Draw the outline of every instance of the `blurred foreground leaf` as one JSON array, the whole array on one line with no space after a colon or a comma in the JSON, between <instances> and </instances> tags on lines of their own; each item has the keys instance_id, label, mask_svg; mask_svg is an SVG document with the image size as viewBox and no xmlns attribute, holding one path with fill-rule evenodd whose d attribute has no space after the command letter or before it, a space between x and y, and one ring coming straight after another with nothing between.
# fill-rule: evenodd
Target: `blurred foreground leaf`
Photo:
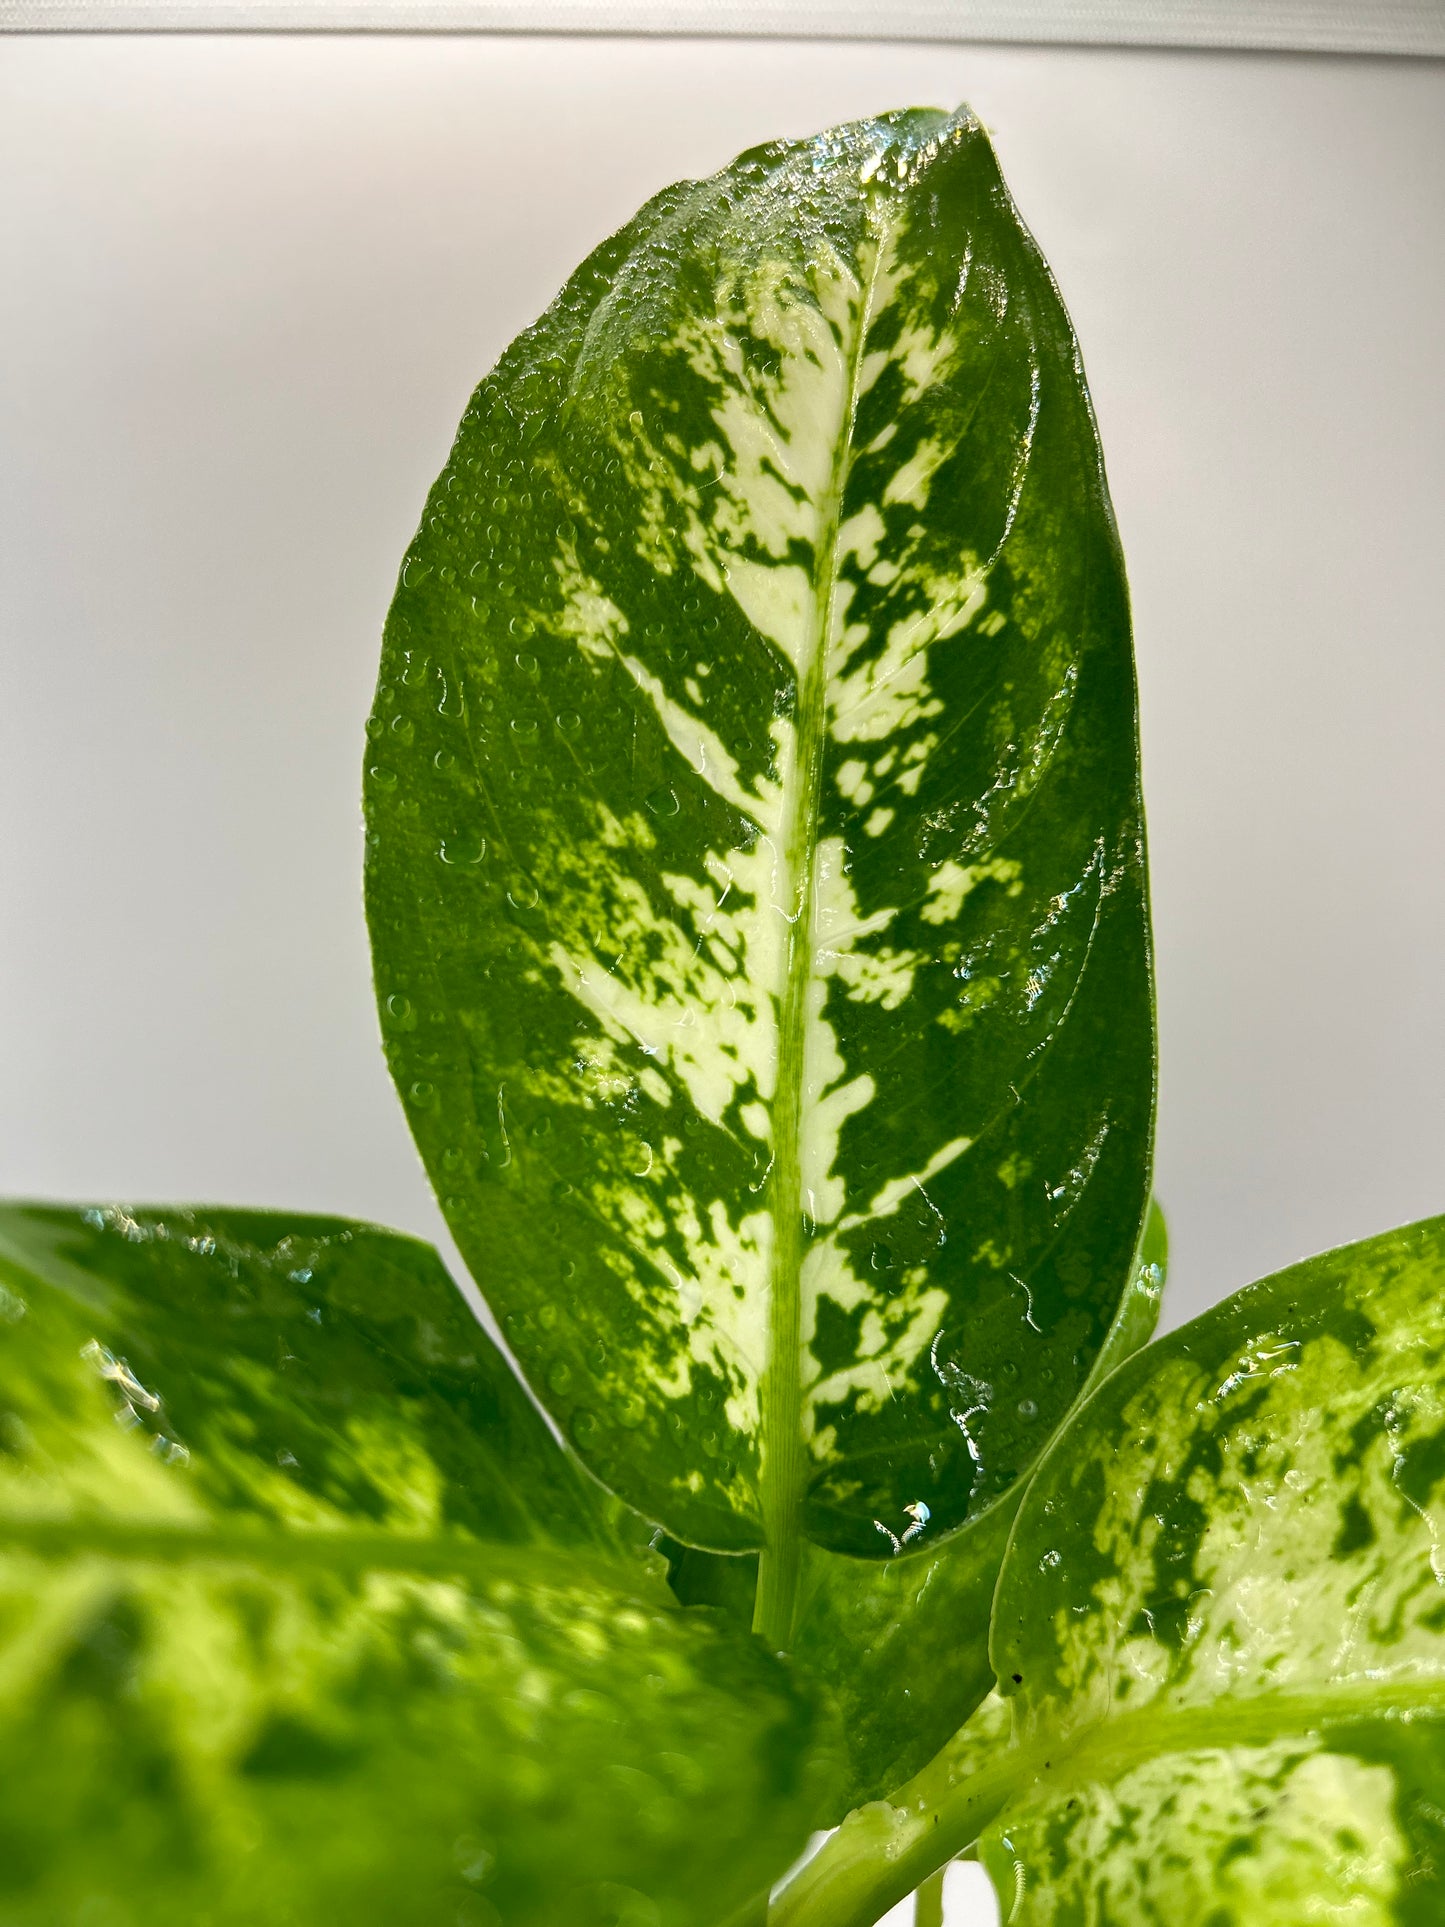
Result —
<instances>
[{"instance_id":1,"label":"blurred foreground leaf","mask_svg":"<svg viewBox=\"0 0 1445 1927\"><path fill-rule=\"evenodd\" d=\"M713 1615L677 1610L649 1559L552 1439L428 1247L364 1226L236 1212L92 1211L13 1206L0 1213L0 1907L6 1927L305 1927L345 1920L409 1927L681 1927L714 1919L774 1879L804 1839L817 1805L814 1714L783 1666Z\"/></svg>"}]
</instances>

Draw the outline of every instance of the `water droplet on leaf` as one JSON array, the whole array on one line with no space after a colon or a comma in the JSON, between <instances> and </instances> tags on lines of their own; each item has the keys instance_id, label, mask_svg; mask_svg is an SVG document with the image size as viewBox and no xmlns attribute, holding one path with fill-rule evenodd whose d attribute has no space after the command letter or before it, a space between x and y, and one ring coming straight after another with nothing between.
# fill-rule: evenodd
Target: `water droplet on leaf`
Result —
<instances>
[{"instance_id":1,"label":"water droplet on leaf","mask_svg":"<svg viewBox=\"0 0 1445 1927\"><path fill-rule=\"evenodd\" d=\"M457 867L468 867L476 864L484 858L487 846L485 838L470 831L461 831L449 836L443 840L438 853L444 863Z\"/></svg>"}]
</instances>

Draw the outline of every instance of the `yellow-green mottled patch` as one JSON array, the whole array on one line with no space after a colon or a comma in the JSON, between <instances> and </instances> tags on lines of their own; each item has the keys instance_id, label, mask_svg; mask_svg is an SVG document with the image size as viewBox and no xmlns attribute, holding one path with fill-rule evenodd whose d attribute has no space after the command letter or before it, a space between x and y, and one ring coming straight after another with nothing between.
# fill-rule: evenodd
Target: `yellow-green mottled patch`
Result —
<instances>
[{"instance_id":1,"label":"yellow-green mottled patch","mask_svg":"<svg viewBox=\"0 0 1445 1927\"><path fill-rule=\"evenodd\" d=\"M782 1666L712 1618L678 1612L637 1530L556 1444L426 1246L367 1226L248 1213L10 1207L0 1210L0 1906L7 1927L292 1927L341 1919L405 1926L699 1927L769 1884L798 1849L818 1808L815 1716Z\"/></svg>"},{"instance_id":2,"label":"yellow-green mottled patch","mask_svg":"<svg viewBox=\"0 0 1445 1927\"><path fill-rule=\"evenodd\" d=\"M1009 1927L1066 1927L1086 1920L1115 1927L1180 1927L1181 1923L1209 1922L1211 1927L1304 1927L1305 1923L1339 1923L1341 1927L1392 1927L1401 1918L1397 1904L1413 1855L1396 1817L1396 1779L1388 1767L1325 1751L1316 1741L1293 1739L1269 1746L1174 1754L1130 1770L1111 1783L1073 1790L1005 1822L990 1842L987 1857Z\"/></svg>"},{"instance_id":3,"label":"yellow-green mottled patch","mask_svg":"<svg viewBox=\"0 0 1445 1927\"><path fill-rule=\"evenodd\" d=\"M1311 1260L1248 1290L1120 1368L1051 1449L1017 1523L998 1590L993 1649L1025 1785L985 1843L1008 1921L1030 1927L1086 1921L1133 1927L1195 1920L1227 1927L1284 1927L1315 1920L1370 1927L1435 1921L1445 1913L1445 1469L1444 1220L1437 1219Z\"/></svg>"}]
</instances>

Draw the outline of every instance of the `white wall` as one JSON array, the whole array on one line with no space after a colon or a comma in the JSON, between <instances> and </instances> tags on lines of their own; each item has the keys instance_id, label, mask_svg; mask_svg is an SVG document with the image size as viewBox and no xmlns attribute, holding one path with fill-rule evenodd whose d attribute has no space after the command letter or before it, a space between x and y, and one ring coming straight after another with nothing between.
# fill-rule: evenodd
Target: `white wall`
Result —
<instances>
[{"instance_id":1,"label":"white wall","mask_svg":"<svg viewBox=\"0 0 1445 1927\"><path fill-rule=\"evenodd\" d=\"M358 762L382 619L396 565L472 384L593 243L667 179L713 169L744 144L905 102L971 100L994 130L1005 168L1070 300L1092 377L1135 589L1159 957L1162 1051L1159 1187L1175 1229L1174 1317L1297 1255L1445 1207L1445 754L1440 521L1445 479L1445 66L1229 55L802 43L113 36L0 43L0 394L3 668L0 725L0 1190L79 1197L210 1198L356 1212L431 1234L439 1227L378 1056L359 903Z\"/></svg>"}]
</instances>

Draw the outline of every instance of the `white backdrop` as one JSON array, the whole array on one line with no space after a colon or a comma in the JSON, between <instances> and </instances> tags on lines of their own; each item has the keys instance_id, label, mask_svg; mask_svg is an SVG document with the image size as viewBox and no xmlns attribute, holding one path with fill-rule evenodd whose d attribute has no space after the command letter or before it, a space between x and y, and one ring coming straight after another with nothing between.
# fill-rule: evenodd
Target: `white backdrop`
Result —
<instances>
[{"instance_id":1,"label":"white backdrop","mask_svg":"<svg viewBox=\"0 0 1445 1927\"><path fill-rule=\"evenodd\" d=\"M472 385L590 247L666 180L714 169L747 143L908 102L972 102L993 130L1005 169L1069 300L1092 379L1134 587L1159 961L1162 1075L1158 1186L1174 1227L1171 1319L1303 1253L1445 1207L1445 673L1440 588L1445 467L1445 65L1264 56L736 41L81 36L0 43L0 634L0 1190L62 1197L221 1200L357 1213L434 1236L440 1229L377 1050L360 908L358 770L381 621L397 564Z\"/></svg>"}]
</instances>

